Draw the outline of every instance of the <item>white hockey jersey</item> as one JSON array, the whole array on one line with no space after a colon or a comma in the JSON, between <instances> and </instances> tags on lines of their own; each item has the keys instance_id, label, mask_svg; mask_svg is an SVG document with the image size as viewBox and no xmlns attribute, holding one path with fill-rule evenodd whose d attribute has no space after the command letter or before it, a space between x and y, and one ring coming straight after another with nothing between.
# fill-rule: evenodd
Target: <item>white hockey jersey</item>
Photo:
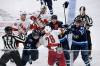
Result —
<instances>
[{"instance_id":1,"label":"white hockey jersey","mask_svg":"<svg viewBox=\"0 0 100 66\"><path fill-rule=\"evenodd\" d=\"M51 49L55 50L55 48L59 45L57 44L61 44L60 43L58 36L58 35L62 33L61 32L60 30L53 30L49 33L51 34L45 34L43 37L43 45L47 47L49 46Z\"/></svg>"},{"instance_id":2,"label":"white hockey jersey","mask_svg":"<svg viewBox=\"0 0 100 66\"><path fill-rule=\"evenodd\" d=\"M14 34L15 34L19 35L17 34L21 33L25 34L27 31L28 33L28 31L30 28L30 20L25 20L24 22L20 20L17 20L16 23L15 23L11 26L15 29L18 29L14 31L13 30Z\"/></svg>"}]
</instances>

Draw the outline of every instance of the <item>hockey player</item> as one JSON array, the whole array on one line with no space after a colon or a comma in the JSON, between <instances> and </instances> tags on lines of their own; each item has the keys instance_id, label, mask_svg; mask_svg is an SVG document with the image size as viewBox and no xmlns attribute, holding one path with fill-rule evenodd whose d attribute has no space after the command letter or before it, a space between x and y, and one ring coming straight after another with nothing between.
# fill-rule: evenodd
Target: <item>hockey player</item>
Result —
<instances>
[{"instance_id":1,"label":"hockey player","mask_svg":"<svg viewBox=\"0 0 100 66\"><path fill-rule=\"evenodd\" d=\"M61 32L60 30L50 30L52 29L48 26L47 25L44 29L45 35L44 34L43 39L44 43L43 41L44 46L45 46L49 49L48 56L48 62L49 66L54 66L54 62L55 64L57 60L59 62L59 66L66 66L65 61L64 53L63 52L62 45L61 45L59 40L58 35L62 33Z\"/></svg>"},{"instance_id":2,"label":"hockey player","mask_svg":"<svg viewBox=\"0 0 100 66\"><path fill-rule=\"evenodd\" d=\"M83 6L82 5L79 9L80 14L74 19L75 22L78 18L79 19L83 20L84 24L84 28L85 26L87 30L87 34L88 44L89 55L90 59L92 59L91 55L92 45L91 39L90 32L89 28L94 25L93 24L92 18L89 17L86 13L86 8Z\"/></svg>"},{"instance_id":3,"label":"hockey player","mask_svg":"<svg viewBox=\"0 0 100 66\"><path fill-rule=\"evenodd\" d=\"M21 39L21 38L14 35L13 35L12 31L12 27L8 26L6 27L5 28L5 33L7 33L3 36L2 37L2 38L4 42L4 50L2 51L5 51L1 58L0 59L0 66L6 66L6 63L11 59L13 59L17 66L23 66L21 60L19 53L17 49L16 43L19 41L20 42L25 42L25 40Z\"/></svg>"},{"instance_id":4,"label":"hockey player","mask_svg":"<svg viewBox=\"0 0 100 66\"><path fill-rule=\"evenodd\" d=\"M26 12L22 12L22 14L20 16L20 20L17 22L19 22L19 26L18 27L19 33L26 34L27 36L27 33L30 28L30 22L26 17L27 13L26 15Z\"/></svg>"},{"instance_id":5,"label":"hockey player","mask_svg":"<svg viewBox=\"0 0 100 66\"><path fill-rule=\"evenodd\" d=\"M43 26L47 26L46 25L50 19L50 15L45 14L48 12L46 12L47 10L46 6L44 6L40 9L42 10L38 12L35 12L30 18L33 22L31 25L31 29L35 30L33 29L38 30L40 30L38 29L45 27Z\"/></svg>"},{"instance_id":6,"label":"hockey player","mask_svg":"<svg viewBox=\"0 0 100 66\"><path fill-rule=\"evenodd\" d=\"M12 27L14 32L15 30L18 34L16 35L23 39L26 39L27 35L27 33L30 29L30 22L27 18L26 20L26 14L27 16L26 12L21 12L20 17L19 21L18 19L16 23L14 23L13 27ZM19 43L17 45L19 48ZM17 34L15 33L14 33L15 35Z\"/></svg>"},{"instance_id":7,"label":"hockey player","mask_svg":"<svg viewBox=\"0 0 100 66\"><path fill-rule=\"evenodd\" d=\"M82 25L84 25L82 21L83 20L78 19L74 22L76 23L72 26L70 30L71 30L72 34L72 43L71 50L73 50L74 55L73 53L74 57L74 62L78 56L80 49L81 51L82 58L84 62L86 65L86 66L90 66L89 57L88 48L88 44L87 37L86 28Z\"/></svg>"},{"instance_id":8,"label":"hockey player","mask_svg":"<svg viewBox=\"0 0 100 66\"><path fill-rule=\"evenodd\" d=\"M12 28L14 35L18 36L23 39L26 40L27 35L29 30L30 30L30 21L26 18L27 14L26 12L20 12L20 19L16 19L18 20L12 25ZM18 48L19 46L20 43L21 43L23 47L23 44L25 43L18 42L16 44ZM13 62L13 59L11 59L11 62Z\"/></svg>"},{"instance_id":9,"label":"hockey player","mask_svg":"<svg viewBox=\"0 0 100 66\"><path fill-rule=\"evenodd\" d=\"M29 61L29 62L31 65L33 60L34 61L38 59L38 51L37 47L38 49L38 44L40 37L40 32L36 30L32 30L34 31L30 34L28 36L25 42L24 48L22 56L22 62L24 66L25 66L28 61Z\"/></svg>"},{"instance_id":10,"label":"hockey player","mask_svg":"<svg viewBox=\"0 0 100 66\"><path fill-rule=\"evenodd\" d=\"M58 30L58 28L64 29L63 28L63 22L59 21L58 20L57 15L52 15L51 17L51 21L48 25L50 26L52 30ZM61 34L58 36L61 44L62 44L63 50L69 50L70 49L69 46L67 38L65 33L64 33L62 34ZM66 60L71 60L70 59L70 57L68 52L66 51L64 51L64 55L65 55L67 66L69 66L69 61Z\"/></svg>"},{"instance_id":11,"label":"hockey player","mask_svg":"<svg viewBox=\"0 0 100 66\"><path fill-rule=\"evenodd\" d=\"M62 26L63 22L59 21L57 17L57 15L52 15L51 18L51 22L47 25L51 27L51 29L58 30L58 28L62 28Z\"/></svg>"},{"instance_id":12,"label":"hockey player","mask_svg":"<svg viewBox=\"0 0 100 66\"><path fill-rule=\"evenodd\" d=\"M26 34L26 33L30 26L30 24L29 20L26 19L27 14L25 13L27 12L20 12L20 19L17 19L16 23L15 23L12 25L13 31L18 31L19 35L21 33Z\"/></svg>"}]
</instances>

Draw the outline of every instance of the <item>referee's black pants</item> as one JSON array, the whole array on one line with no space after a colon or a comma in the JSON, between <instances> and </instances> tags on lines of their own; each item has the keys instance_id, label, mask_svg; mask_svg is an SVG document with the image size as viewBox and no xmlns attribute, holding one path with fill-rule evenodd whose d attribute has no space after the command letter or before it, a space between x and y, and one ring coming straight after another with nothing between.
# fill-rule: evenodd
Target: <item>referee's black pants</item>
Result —
<instances>
[{"instance_id":1,"label":"referee's black pants","mask_svg":"<svg viewBox=\"0 0 100 66\"><path fill-rule=\"evenodd\" d=\"M16 64L16 66L23 66L22 63L20 56L18 51L8 51L10 52L6 51L5 52L0 59L0 65L2 66L6 66L6 63L11 59L13 59Z\"/></svg>"}]
</instances>

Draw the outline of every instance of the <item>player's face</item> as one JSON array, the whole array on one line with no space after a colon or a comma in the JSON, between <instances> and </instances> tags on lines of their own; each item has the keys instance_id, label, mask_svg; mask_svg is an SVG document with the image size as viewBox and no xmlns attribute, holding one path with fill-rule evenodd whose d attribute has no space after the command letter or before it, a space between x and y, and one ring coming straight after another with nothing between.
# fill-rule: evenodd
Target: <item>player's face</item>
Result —
<instances>
[{"instance_id":1,"label":"player's face","mask_svg":"<svg viewBox=\"0 0 100 66\"><path fill-rule=\"evenodd\" d=\"M26 19L26 15L21 15L21 20L25 21L24 20Z\"/></svg>"},{"instance_id":2,"label":"player's face","mask_svg":"<svg viewBox=\"0 0 100 66\"><path fill-rule=\"evenodd\" d=\"M10 35L11 33L12 35L12 31L7 31L6 34Z\"/></svg>"},{"instance_id":3,"label":"player's face","mask_svg":"<svg viewBox=\"0 0 100 66\"><path fill-rule=\"evenodd\" d=\"M80 15L84 16L85 15L85 11L84 10L80 10Z\"/></svg>"},{"instance_id":4,"label":"player's face","mask_svg":"<svg viewBox=\"0 0 100 66\"><path fill-rule=\"evenodd\" d=\"M76 27L78 27L82 24L77 22L75 23Z\"/></svg>"},{"instance_id":5,"label":"player's face","mask_svg":"<svg viewBox=\"0 0 100 66\"><path fill-rule=\"evenodd\" d=\"M53 19L51 20L54 25L57 21L57 19Z\"/></svg>"}]
</instances>

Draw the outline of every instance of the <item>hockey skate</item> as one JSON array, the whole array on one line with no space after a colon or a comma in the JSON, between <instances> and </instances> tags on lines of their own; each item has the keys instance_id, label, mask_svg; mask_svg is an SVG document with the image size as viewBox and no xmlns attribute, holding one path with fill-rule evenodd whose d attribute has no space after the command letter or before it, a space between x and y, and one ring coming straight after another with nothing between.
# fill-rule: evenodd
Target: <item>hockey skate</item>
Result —
<instances>
[{"instance_id":1,"label":"hockey skate","mask_svg":"<svg viewBox=\"0 0 100 66\"><path fill-rule=\"evenodd\" d=\"M30 55L29 60L29 64L32 64L32 60Z\"/></svg>"},{"instance_id":2,"label":"hockey skate","mask_svg":"<svg viewBox=\"0 0 100 66\"><path fill-rule=\"evenodd\" d=\"M14 60L12 59L10 59L10 62L14 63Z\"/></svg>"}]
</instances>

